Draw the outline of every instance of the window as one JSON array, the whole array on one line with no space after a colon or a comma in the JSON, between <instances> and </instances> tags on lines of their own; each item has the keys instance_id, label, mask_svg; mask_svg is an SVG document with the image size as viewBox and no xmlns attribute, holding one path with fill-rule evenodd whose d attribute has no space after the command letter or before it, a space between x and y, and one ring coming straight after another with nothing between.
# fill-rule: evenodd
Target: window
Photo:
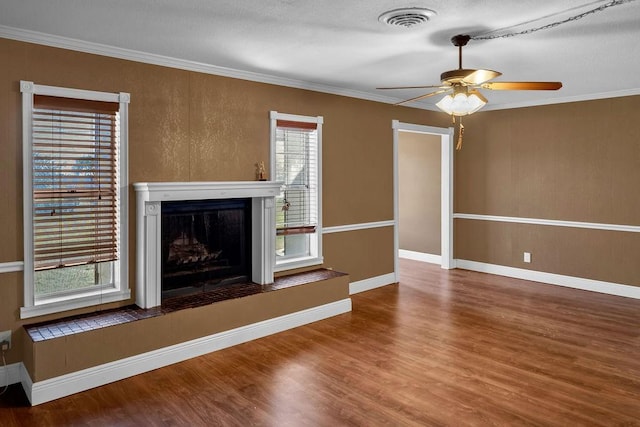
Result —
<instances>
[{"instance_id":1,"label":"window","mask_svg":"<svg viewBox=\"0 0 640 427\"><path fill-rule=\"evenodd\" d=\"M318 264L322 264L321 219L321 163L322 117L311 117L279 113L271 111L271 162L272 180L283 183L283 191L276 199L276 271Z\"/></svg>"},{"instance_id":2,"label":"window","mask_svg":"<svg viewBox=\"0 0 640 427\"><path fill-rule=\"evenodd\" d=\"M20 310L23 318L130 298L127 282L126 231L127 191L126 156L127 114L128 94L114 94L36 85L30 82L20 82L23 95L24 227L25 257L25 306Z\"/></svg>"}]
</instances>

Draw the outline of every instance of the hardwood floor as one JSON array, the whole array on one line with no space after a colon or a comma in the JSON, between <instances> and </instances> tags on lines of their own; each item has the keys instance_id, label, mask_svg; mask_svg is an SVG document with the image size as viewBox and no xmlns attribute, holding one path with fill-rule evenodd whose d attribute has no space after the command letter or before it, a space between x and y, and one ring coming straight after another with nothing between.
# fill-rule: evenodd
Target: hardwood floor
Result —
<instances>
[{"instance_id":1,"label":"hardwood floor","mask_svg":"<svg viewBox=\"0 0 640 427\"><path fill-rule=\"evenodd\" d=\"M559 425L640 426L640 301L461 270L445 271L436 266L401 259L401 283L353 295L353 312L167 367L32 408L26 406L17 386L12 386L8 395L0 397L0 425L161 425L298 426Z\"/></svg>"}]
</instances>

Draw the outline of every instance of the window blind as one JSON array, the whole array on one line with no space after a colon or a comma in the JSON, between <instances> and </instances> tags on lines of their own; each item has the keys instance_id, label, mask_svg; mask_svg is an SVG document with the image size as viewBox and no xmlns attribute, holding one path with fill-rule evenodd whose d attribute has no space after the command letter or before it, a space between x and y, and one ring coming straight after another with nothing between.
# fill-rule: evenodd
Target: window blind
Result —
<instances>
[{"instance_id":1,"label":"window blind","mask_svg":"<svg viewBox=\"0 0 640 427\"><path fill-rule=\"evenodd\" d=\"M317 222L317 193L316 189L317 175L317 124L313 123L277 120L275 152L276 160L275 180L284 183L282 196L276 198L276 235L308 234L316 232Z\"/></svg>"},{"instance_id":2,"label":"window blind","mask_svg":"<svg viewBox=\"0 0 640 427\"><path fill-rule=\"evenodd\" d=\"M32 122L33 135L32 156L33 174L34 264L35 270L41 270L93 263L118 260L118 185L117 181L118 141L118 103L81 100L48 96L35 95Z\"/></svg>"}]
</instances>

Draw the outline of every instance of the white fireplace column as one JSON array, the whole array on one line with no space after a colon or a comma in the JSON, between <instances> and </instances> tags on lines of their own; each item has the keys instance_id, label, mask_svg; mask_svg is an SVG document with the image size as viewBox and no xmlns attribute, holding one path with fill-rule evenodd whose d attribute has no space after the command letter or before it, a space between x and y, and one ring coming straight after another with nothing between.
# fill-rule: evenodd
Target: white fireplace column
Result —
<instances>
[{"instance_id":1,"label":"white fireplace column","mask_svg":"<svg viewBox=\"0 0 640 427\"><path fill-rule=\"evenodd\" d=\"M133 183L136 194L136 246L136 304L142 308L161 306L161 221L161 202L166 201L199 200L242 198L251 198L252 248L252 264L251 269L252 281L259 284L273 283L275 259L275 197L280 193L281 183L269 181L240 181L236 182L173 182Z\"/></svg>"}]
</instances>

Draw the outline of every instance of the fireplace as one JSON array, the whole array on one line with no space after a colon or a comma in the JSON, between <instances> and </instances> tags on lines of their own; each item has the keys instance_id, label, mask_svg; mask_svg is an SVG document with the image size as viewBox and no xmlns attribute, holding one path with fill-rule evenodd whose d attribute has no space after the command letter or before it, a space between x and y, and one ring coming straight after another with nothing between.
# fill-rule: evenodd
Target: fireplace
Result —
<instances>
[{"instance_id":1,"label":"fireplace","mask_svg":"<svg viewBox=\"0 0 640 427\"><path fill-rule=\"evenodd\" d=\"M273 283L273 271L275 260L275 227L274 198L280 191L281 184L269 181L234 182L135 183L136 199L136 304L142 308L161 306L163 297L201 292L236 281L249 281L260 284Z\"/></svg>"},{"instance_id":2,"label":"fireplace","mask_svg":"<svg viewBox=\"0 0 640 427\"><path fill-rule=\"evenodd\" d=\"M205 292L234 283L246 283L250 281L251 253L251 200L247 198L241 199L224 199L162 202L161 207L162 234L161 239L161 302L167 298Z\"/></svg>"}]
</instances>

